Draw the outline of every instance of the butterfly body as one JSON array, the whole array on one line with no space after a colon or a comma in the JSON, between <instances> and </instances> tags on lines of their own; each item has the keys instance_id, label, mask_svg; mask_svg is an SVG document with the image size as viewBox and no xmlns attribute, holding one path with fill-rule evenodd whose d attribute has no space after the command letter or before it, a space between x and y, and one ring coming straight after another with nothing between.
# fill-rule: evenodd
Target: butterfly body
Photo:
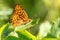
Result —
<instances>
[{"instance_id":1,"label":"butterfly body","mask_svg":"<svg viewBox=\"0 0 60 40\"><path fill-rule=\"evenodd\" d=\"M16 4L12 15L11 18L11 23L15 26L16 26L28 23L30 20L28 17L28 16L23 8L18 4Z\"/></svg>"}]
</instances>

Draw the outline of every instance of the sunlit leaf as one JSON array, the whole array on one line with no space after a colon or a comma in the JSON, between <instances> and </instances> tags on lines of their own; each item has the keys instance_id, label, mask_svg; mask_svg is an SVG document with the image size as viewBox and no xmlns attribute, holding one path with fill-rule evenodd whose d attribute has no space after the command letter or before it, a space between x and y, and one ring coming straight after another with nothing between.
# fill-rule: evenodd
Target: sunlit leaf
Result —
<instances>
[{"instance_id":1,"label":"sunlit leaf","mask_svg":"<svg viewBox=\"0 0 60 40\"><path fill-rule=\"evenodd\" d=\"M22 31L17 31L19 38L19 39L24 40L36 40L36 37L27 31L25 30L20 30Z\"/></svg>"},{"instance_id":2,"label":"sunlit leaf","mask_svg":"<svg viewBox=\"0 0 60 40\"><path fill-rule=\"evenodd\" d=\"M15 31L20 30L24 30L34 26L39 23L39 20L41 19L38 19L34 20L24 25L16 26L11 25L10 28L14 29L15 26Z\"/></svg>"},{"instance_id":3,"label":"sunlit leaf","mask_svg":"<svg viewBox=\"0 0 60 40\"><path fill-rule=\"evenodd\" d=\"M1 40L1 37L4 30L7 26L9 23L8 23L4 25L0 28L0 40Z\"/></svg>"},{"instance_id":4,"label":"sunlit leaf","mask_svg":"<svg viewBox=\"0 0 60 40\"><path fill-rule=\"evenodd\" d=\"M56 38L44 38L41 40L59 40Z\"/></svg>"}]
</instances>

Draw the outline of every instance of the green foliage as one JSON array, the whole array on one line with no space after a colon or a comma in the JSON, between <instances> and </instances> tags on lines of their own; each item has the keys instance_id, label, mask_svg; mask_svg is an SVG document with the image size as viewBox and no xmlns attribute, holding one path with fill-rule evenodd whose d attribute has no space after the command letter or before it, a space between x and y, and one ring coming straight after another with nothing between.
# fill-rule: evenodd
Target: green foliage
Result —
<instances>
[{"instance_id":1,"label":"green foliage","mask_svg":"<svg viewBox=\"0 0 60 40\"><path fill-rule=\"evenodd\" d=\"M4 39L6 40L20 40L16 37L13 36L9 36Z\"/></svg>"},{"instance_id":2,"label":"green foliage","mask_svg":"<svg viewBox=\"0 0 60 40\"><path fill-rule=\"evenodd\" d=\"M15 32L18 34L18 37L13 36L9 36L4 39L7 40L36 40L35 36L34 36L27 31L26 30L23 30Z\"/></svg>"},{"instance_id":3,"label":"green foliage","mask_svg":"<svg viewBox=\"0 0 60 40\"><path fill-rule=\"evenodd\" d=\"M53 38L44 38L41 40L57 40L59 39Z\"/></svg>"},{"instance_id":4,"label":"green foliage","mask_svg":"<svg viewBox=\"0 0 60 40\"><path fill-rule=\"evenodd\" d=\"M51 36L59 38L60 32L60 18L58 18L52 25L52 26L50 34Z\"/></svg>"},{"instance_id":5,"label":"green foliage","mask_svg":"<svg viewBox=\"0 0 60 40\"><path fill-rule=\"evenodd\" d=\"M4 25L0 28L0 38L2 38L2 40L14 40L12 39L19 40L17 39L24 40L28 40L26 39L31 40L36 40L35 36L31 34L26 30L24 29L27 29L37 24L38 24L39 20L35 20L37 21L34 21L28 23L24 25L19 26L14 28L15 27L10 24L12 23L8 23ZM7 36L13 31L18 31L17 33L19 37L18 39L12 35L13 36ZM12 27L13 27L13 29L9 28ZM33 22L34 24L31 23ZM21 29L21 27L22 27L22 28ZM19 30L20 30L21 31L19 31ZM22 30L23 30L23 31L22 32ZM21 33L22 33L22 34L21 35ZM26 37L26 38L25 39L25 37Z\"/></svg>"},{"instance_id":6,"label":"green foliage","mask_svg":"<svg viewBox=\"0 0 60 40\"><path fill-rule=\"evenodd\" d=\"M37 40L60 40L60 0L0 0L0 40L36 40L37 39ZM20 4L25 10L26 11L30 19L31 17L32 21L24 25L21 25L21 26L14 26L10 23L10 16L11 16L11 14L12 14L15 4ZM17 38L15 34L13 35L14 32L16 32L16 34L19 36ZM40 30L41 29L41 24L43 24L42 30ZM42 32L43 34L40 33L40 31L45 30ZM45 33L47 33L47 35L46 36L44 36ZM50 25L47 23L47 21L50 23ZM11 36L10 33L13 32ZM46 26L48 26L47 29ZM51 29L50 29L50 26L51 26ZM37 29L39 32L37 32ZM36 35L33 35L33 34L36 34ZM47 30L48 28L49 30ZM49 31L48 33L47 31ZM43 36L40 35L43 35ZM28 29L26 30L26 29ZM47 24L46 23L47 23ZM15 36L14 35L15 35ZM37 36L37 37L36 36ZM43 36L44 36L44 37Z\"/></svg>"}]
</instances>

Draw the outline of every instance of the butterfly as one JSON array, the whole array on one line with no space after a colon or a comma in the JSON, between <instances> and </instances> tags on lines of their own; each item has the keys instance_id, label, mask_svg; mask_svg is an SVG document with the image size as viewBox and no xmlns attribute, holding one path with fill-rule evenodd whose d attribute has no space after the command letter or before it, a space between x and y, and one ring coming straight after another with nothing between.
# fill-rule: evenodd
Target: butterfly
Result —
<instances>
[{"instance_id":1,"label":"butterfly","mask_svg":"<svg viewBox=\"0 0 60 40\"><path fill-rule=\"evenodd\" d=\"M12 24L12 25L16 26L20 25L25 24L31 21L31 19L29 19L27 14L24 9L23 9L21 5L17 4L16 4L14 8L13 13L10 20Z\"/></svg>"}]
</instances>

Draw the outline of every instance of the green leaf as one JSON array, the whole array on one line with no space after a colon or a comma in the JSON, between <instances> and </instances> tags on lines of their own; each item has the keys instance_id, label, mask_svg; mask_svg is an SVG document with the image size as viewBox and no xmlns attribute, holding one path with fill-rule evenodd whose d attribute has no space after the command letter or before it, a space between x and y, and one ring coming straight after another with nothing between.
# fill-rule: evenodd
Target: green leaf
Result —
<instances>
[{"instance_id":1,"label":"green leaf","mask_svg":"<svg viewBox=\"0 0 60 40\"><path fill-rule=\"evenodd\" d=\"M37 19L35 20L34 20L24 25L16 26L11 25L10 28L13 29L14 29L15 26L15 31L20 30L24 30L34 26L39 23L39 20L41 19Z\"/></svg>"},{"instance_id":2,"label":"green leaf","mask_svg":"<svg viewBox=\"0 0 60 40\"><path fill-rule=\"evenodd\" d=\"M20 40L16 37L12 36L9 36L4 39L5 40Z\"/></svg>"},{"instance_id":3,"label":"green leaf","mask_svg":"<svg viewBox=\"0 0 60 40\"><path fill-rule=\"evenodd\" d=\"M51 31L49 35L51 35L51 36L59 38L60 36L60 18L56 19L56 20L52 26Z\"/></svg>"},{"instance_id":4,"label":"green leaf","mask_svg":"<svg viewBox=\"0 0 60 40\"><path fill-rule=\"evenodd\" d=\"M8 22L7 24L3 25L0 29L0 40L1 40L1 37L4 30L9 24Z\"/></svg>"},{"instance_id":5,"label":"green leaf","mask_svg":"<svg viewBox=\"0 0 60 40\"><path fill-rule=\"evenodd\" d=\"M56 38L44 38L41 40L59 40Z\"/></svg>"},{"instance_id":6,"label":"green leaf","mask_svg":"<svg viewBox=\"0 0 60 40\"><path fill-rule=\"evenodd\" d=\"M7 36L4 40L36 40L36 37L30 33L26 30L21 30L16 32L18 35L18 37L14 36L15 34Z\"/></svg>"},{"instance_id":7,"label":"green leaf","mask_svg":"<svg viewBox=\"0 0 60 40\"><path fill-rule=\"evenodd\" d=\"M27 31L25 30L20 30L22 31L17 31L19 38L19 39L24 40L36 40L36 37Z\"/></svg>"},{"instance_id":8,"label":"green leaf","mask_svg":"<svg viewBox=\"0 0 60 40\"><path fill-rule=\"evenodd\" d=\"M27 31L25 29L29 28L37 24L38 24L38 23L40 19L39 19L32 21L24 25L19 26L15 28L15 31L17 31L17 33L19 37L18 39L17 38L15 38L17 37L13 38L14 36L13 37L9 36L4 39L9 40L11 37L11 40L15 39L18 40L19 39L24 40L36 40L35 36L30 33ZM15 27L11 25L10 25L10 27ZM20 27L21 27L21 28L20 29ZM25 27L26 28L24 28L24 27ZM14 28L13 29L14 31ZM16 28L17 28L18 29L16 29ZM10 37L10 38L9 39L9 37Z\"/></svg>"}]
</instances>

